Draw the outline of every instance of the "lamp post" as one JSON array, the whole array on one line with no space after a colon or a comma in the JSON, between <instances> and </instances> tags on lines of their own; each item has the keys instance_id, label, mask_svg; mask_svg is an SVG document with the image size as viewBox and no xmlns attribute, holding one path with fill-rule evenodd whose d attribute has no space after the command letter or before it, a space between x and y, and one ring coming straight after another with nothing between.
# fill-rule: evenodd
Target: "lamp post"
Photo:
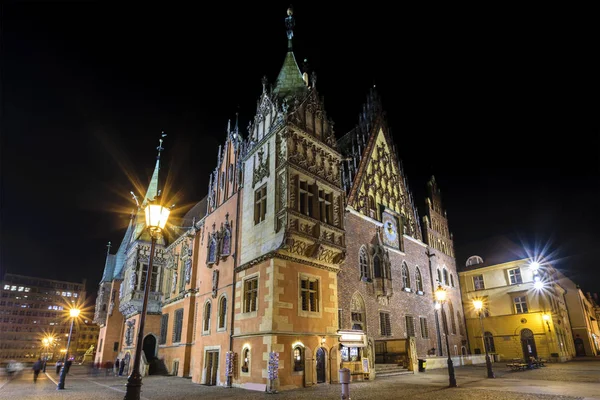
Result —
<instances>
[{"instance_id":1,"label":"lamp post","mask_svg":"<svg viewBox=\"0 0 600 400\"><path fill-rule=\"evenodd\" d=\"M42 342L45 349L45 352L43 364L43 372L46 372L46 365L47 363L49 346L52 344L53 338L54 337L49 336L42 339Z\"/></svg>"},{"instance_id":2,"label":"lamp post","mask_svg":"<svg viewBox=\"0 0 600 400\"><path fill-rule=\"evenodd\" d=\"M447 293L445 289L439 284L438 287L435 291L435 297L436 301L440 304L442 317L444 321L444 330L446 338L446 345L448 358L447 362L448 366L449 380L449 387L457 387L454 369L453 364L450 353L448 334L447 318L445 318L445 311L443 306L446 300Z\"/></svg>"},{"instance_id":3,"label":"lamp post","mask_svg":"<svg viewBox=\"0 0 600 400\"><path fill-rule=\"evenodd\" d=\"M142 376L140 372L140 366L144 328L148 300L151 283L153 264L153 257L157 238L160 237L165 226L170 213L170 208L164 207L159 203L155 204L149 202L145 209L146 225L151 237L151 245L149 259L149 263L146 275L142 309L140 318L133 369L126 386L125 400L140 400L142 381Z\"/></svg>"},{"instance_id":4,"label":"lamp post","mask_svg":"<svg viewBox=\"0 0 600 400\"><path fill-rule=\"evenodd\" d=\"M74 321L80 314L80 310L76 308L71 308L70 311L71 322L70 331L68 337L67 348L66 346L65 356L61 371L60 376L59 382L57 386L57 390L61 390L64 389L67 370L66 365L68 359L69 349Z\"/></svg>"},{"instance_id":5,"label":"lamp post","mask_svg":"<svg viewBox=\"0 0 600 400\"><path fill-rule=\"evenodd\" d=\"M488 348L485 342L484 330L483 321L483 300L473 300L473 306L478 313L480 324L482 336L483 345L485 350L485 356L487 372L487 378L495 378L494 371L493 373L491 361L488 352Z\"/></svg>"}]
</instances>

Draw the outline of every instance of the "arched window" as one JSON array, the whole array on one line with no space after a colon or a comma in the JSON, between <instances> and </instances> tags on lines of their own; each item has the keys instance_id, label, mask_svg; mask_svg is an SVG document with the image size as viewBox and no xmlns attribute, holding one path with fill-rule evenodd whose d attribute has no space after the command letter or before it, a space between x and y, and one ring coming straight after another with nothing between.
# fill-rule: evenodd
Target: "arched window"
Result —
<instances>
[{"instance_id":1,"label":"arched window","mask_svg":"<svg viewBox=\"0 0 600 400\"><path fill-rule=\"evenodd\" d=\"M437 277L438 283L442 284L442 277L440 269L438 267L437 272Z\"/></svg>"},{"instance_id":2,"label":"arched window","mask_svg":"<svg viewBox=\"0 0 600 400\"><path fill-rule=\"evenodd\" d=\"M457 311L456 316L458 321L459 327L459 331L460 335L465 336L465 331L463 321L460 312Z\"/></svg>"},{"instance_id":3,"label":"arched window","mask_svg":"<svg viewBox=\"0 0 600 400\"><path fill-rule=\"evenodd\" d=\"M216 240L212 239L211 239L209 244L208 253L208 258L207 260L208 264L212 264L216 262L216 253L217 245Z\"/></svg>"},{"instance_id":4,"label":"arched window","mask_svg":"<svg viewBox=\"0 0 600 400\"><path fill-rule=\"evenodd\" d=\"M225 296L222 296L219 302L218 324L218 329L225 329L226 325L227 305L227 300Z\"/></svg>"},{"instance_id":5,"label":"arched window","mask_svg":"<svg viewBox=\"0 0 600 400\"><path fill-rule=\"evenodd\" d=\"M294 365L294 371L303 371L304 369L304 364L303 349L302 347L298 345L298 346L294 347L293 351Z\"/></svg>"},{"instance_id":6,"label":"arched window","mask_svg":"<svg viewBox=\"0 0 600 400\"><path fill-rule=\"evenodd\" d=\"M407 288L410 289L410 277L407 265L405 264L407 263L403 263L402 266L401 275L402 273L402 278L403 288Z\"/></svg>"},{"instance_id":7,"label":"arched window","mask_svg":"<svg viewBox=\"0 0 600 400\"><path fill-rule=\"evenodd\" d=\"M423 286L421 274L419 269L417 266L416 271L415 278L415 282L416 290L420 292L423 292Z\"/></svg>"},{"instance_id":8,"label":"arched window","mask_svg":"<svg viewBox=\"0 0 600 400\"><path fill-rule=\"evenodd\" d=\"M454 281L453 275L451 273L450 276L450 284L453 288L455 286Z\"/></svg>"},{"instance_id":9,"label":"arched window","mask_svg":"<svg viewBox=\"0 0 600 400\"><path fill-rule=\"evenodd\" d=\"M456 328L456 324L454 316L455 315L454 312L453 306L451 302L448 302L449 313L451 326L452 330L452 334L456 334L457 332Z\"/></svg>"},{"instance_id":10,"label":"arched window","mask_svg":"<svg viewBox=\"0 0 600 400\"><path fill-rule=\"evenodd\" d=\"M449 284L448 273L447 269L445 267L443 270L443 284L447 285Z\"/></svg>"},{"instance_id":11,"label":"arched window","mask_svg":"<svg viewBox=\"0 0 600 400\"><path fill-rule=\"evenodd\" d=\"M367 254L365 247L364 246L360 248L359 255L359 261L360 273L361 279L370 279L371 277Z\"/></svg>"},{"instance_id":12,"label":"arched window","mask_svg":"<svg viewBox=\"0 0 600 400\"><path fill-rule=\"evenodd\" d=\"M467 259L466 264L467 267L476 265L483 264L483 260L481 257L474 255L476 256L472 256Z\"/></svg>"},{"instance_id":13,"label":"arched window","mask_svg":"<svg viewBox=\"0 0 600 400\"><path fill-rule=\"evenodd\" d=\"M241 371L244 373L249 373L249 368L251 360L250 359L251 356L250 349L246 347L246 348L243 349L242 353L243 359L242 357L242 362Z\"/></svg>"},{"instance_id":14,"label":"arched window","mask_svg":"<svg viewBox=\"0 0 600 400\"><path fill-rule=\"evenodd\" d=\"M484 341L486 348L489 353L495 353L495 346L494 341L493 334L489 332L485 332L484 335Z\"/></svg>"},{"instance_id":15,"label":"arched window","mask_svg":"<svg viewBox=\"0 0 600 400\"><path fill-rule=\"evenodd\" d=\"M208 332L210 329L211 309L211 305L210 301L206 303L205 302L204 311L203 328L203 332Z\"/></svg>"},{"instance_id":16,"label":"arched window","mask_svg":"<svg viewBox=\"0 0 600 400\"><path fill-rule=\"evenodd\" d=\"M365 317L365 306L364 301L362 297L359 293L355 293L351 300L351 312L352 330L360 330L364 331L365 329L366 318Z\"/></svg>"},{"instance_id":17,"label":"arched window","mask_svg":"<svg viewBox=\"0 0 600 400\"><path fill-rule=\"evenodd\" d=\"M224 234L222 241L222 245L221 254L226 256L230 254L231 252L231 233L229 229L225 229Z\"/></svg>"},{"instance_id":18,"label":"arched window","mask_svg":"<svg viewBox=\"0 0 600 400\"><path fill-rule=\"evenodd\" d=\"M380 278L382 277L381 262L380 257L376 255L375 257L374 255L373 261L374 277L376 278Z\"/></svg>"}]
</instances>

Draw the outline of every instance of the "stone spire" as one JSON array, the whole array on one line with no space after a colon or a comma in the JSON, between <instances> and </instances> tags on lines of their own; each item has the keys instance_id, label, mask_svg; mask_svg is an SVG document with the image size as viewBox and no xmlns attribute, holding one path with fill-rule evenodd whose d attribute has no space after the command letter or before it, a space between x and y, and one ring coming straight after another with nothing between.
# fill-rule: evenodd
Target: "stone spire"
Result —
<instances>
[{"instance_id":1,"label":"stone spire","mask_svg":"<svg viewBox=\"0 0 600 400\"><path fill-rule=\"evenodd\" d=\"M158 153L156 159L156 163L154 171L149 185L147 191L146 195L143 201L144 205L147 201L152 200L160 194L159 183L160 159L161 153L164 149L162 146L163 138L167 136L162 130L161 137L159 140L159 146L157 147Z\"/></svg>"},{"instance_id":2,"label":"stone spire","mask_svg":"<svg viewBox=\"0 0 600 400\"><path fill-rule=\"evenodd\" d=\"M112 278L115 279L123 279L122 275L124 267L126 260L126 252L132 236L134 231L134 227L135 211L130 216L130 220L125 234L119 247L116 254L113 256L115 257L114 264L114 270Z\"/></svg>"},{"instance_id":3,"label":"stone spire","mask_svg":"<svg viewBox=\"0 0 600 400\"><path fill-rule=\"evenodd\" d=\"M303 93L307 91L307 86L296 60L292 48L293 29L295 25L295 20L293 16L293 10L291 6L287 10L288 15L285 20L288 42L288 50L283 65L277 78L273 92L278 96L285 97L295 94L299 92Z\"/></svg>"}]
</instances>

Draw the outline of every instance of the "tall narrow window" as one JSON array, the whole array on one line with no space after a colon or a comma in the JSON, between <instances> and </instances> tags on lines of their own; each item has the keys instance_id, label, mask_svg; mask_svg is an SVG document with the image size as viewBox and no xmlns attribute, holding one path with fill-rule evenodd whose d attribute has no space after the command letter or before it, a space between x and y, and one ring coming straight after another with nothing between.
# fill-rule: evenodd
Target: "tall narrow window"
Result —
<instances>
[{"instance_id":1,"label":"tall narrow window","mask_svg":"<svg viewBox=\"0 0 600 400\"><path fill-rule=\"evenodd\" d=\"M448 302L449 314L452 331L452 334L456 334L457 333L456 326L455 317L454 319L455 313L454 314L453 304L450 302Z\"/></svg>"},{"instance_id":2,"label":"tall narrow window","mask_svg":"<svg viewBox=\"0 0 600 400\"><path fill-rule=\"evenodd\" d=\"M448 285L449 285L448 271L445 267L443 270L443 284Z\"/></svg>"},{"instance_id":3,"label":"tall narrow window","mask_svg":"<svg viewBox=\"0 0 600 400\"><path fill-rule=\"evenodd\" d=\"M257 305L258 283L258 277L253 277L255 278L247 279L244 283L244 312L253 312L257 310Z\"/></svg>"},{"instance_id":4,"label":"tall narrow window","mask_svg":"<svg viewBox=\"0 0 600 400\"><path fill-rule=\"evenodd\" d=\"M425 339L429 338L428 330L427 319L423 317L420 317L420 323L421 333L421 337Z\"/></svg>"},{"instance_id":5,"label":"tall narrow window","mask_svg":"<svg viewBox=\"0 0 600 400\"><path fill-rule=\"evenodd\" d=\"M475 290L481 290L485 289L485 287L483 275L475 275L473 278L474 286Z\"/></svg>"},{"instance_id":6,"label":"tall narrow window","mask_svg":"<svg viewBox=\"0 0 600 400\"><path fill-rule=\"evenodd\" d=\"M450 284L453 288L455 286L454 281L453 275L451 273L450 276Z\"/></svg>"},{"instance_id":7,"label":"tall narrow window","mask_svg":"<svg viewBox=\"0 0 600 400\"><path fill-rule=\"evenodd\" d=\"M299 190L300 212L304 214L309 216L314 217L313 210L313 185L309 185L307 181L300 181Z\"/></svg>"},{"instance_id":8,"label":"tall narrow window","mask_svg":"<svg viewBox=\"0 0 600 400\"><path fill-rule=\"evenodd\" d=\"M353 330L364 330L365 316L365 306L364 301L359 293L355 293L352 298L350 307L351 311L351 324Z\"/></svg>"},{"instance_id":9,"label":"tall narrow window","mask_svg":"<svg viewBox=\"0 0 600 400\"><path fill-rule=\"evenodd\" d=\"M518 297L514 298L515 309L516 313L526 313L528 312L528 308L526 298L526 296L522 296Z\"/></svg>"},{"instance_id":10,"label":"tall narrow window","mask_svg":"<svg viewBox=\"0 0 600 400\"><path fill-rule=\"evenodd\" d=\"M241 370L243 373L247 373L249 372L250 358L250 349L245 347L242 353L243 357L243 361L242 365Z\"/></svg>"},{"instance_id":11,"label":"tall narrow window","mask_svg":"<svg viewBox=\"0 0 600 400\"><path fill-rule=\"evenodd\" d=\"M222 241L222 247L221 252L222 256L229 255L231 251L231 232L229 229L225 229L224 234Z\"/></svg>"},{"instance_id":12,"label":"tall narrow window","mask_svg":"<svg viewBox=\"0 0 600 400\"><path fill-rule=\"evenodd\" d=\"M377 255L376 254L373 258L374 276L376 278L381 278L382 276L381 261L379 256Z\"/></svg>"},{"instance_id":13,"label":"tall narrow window","mask_svg":"<svg viewBox=\"0 0 600 400\"><path fill-rule=\"evenodd\" d=\"M216 254L217 246L217 242L215 238L211 236L209 243L207 261L208 264L212 264L216 262L216 258L217 258Z\"/></svg>"},{"instance_id":14,"label":"tall narrow window","mask_svg":"<svg viewBox=\"0 0 600 400\"><path fill-rule=\"evenodd\" d=\"M294 365L294 371L303 371L304 369L303 349L301 346L297 346L293 349Z\"/></svg>"},{"instance_id":15,"label":"tall narrow window","mask_svg":"<svg viewBox=\"0 0 600 400\"><path fill-rule=\"evenodd\" d=\"M203 332L206 333L210 331L211 310L211 303L207 302L204 307L204 313L203 328Z\"/></svg>"},{"instance_id":16,"label":"tall narrow window","mask_svg":"<svg viewBox=\"0 0 600 400\"><path fill-rule=\"evenodd\" d=\"M417 266L415 276L415 282L416 290L421 293L423 292L423 286L422 279L420 271L420 270Z\"/></svg>"},{"instance_id":17,"label":"tall narrow window","mask_svg":"<svg viewBox=\"0 0 600 400\"><path fill-rule=\"evenodd\" d=\"M254 215L255 225L265 220L267 203L267 186L265 185L255 191L255 204Z\"/></svg>"},{"instance_id":18,"label":"tall narrow window","mask_svg":"<svg viewBox=\"0 0 600 400\"><path fill-rule=\"evenodd\" d=\"M516 284L520 284L522 283L522 279L521 275L520 268L515 268L513 269L509 269L508 272L509 280L511 285Z\"/></svg>"},{"instance_id":19,"label":"tall narrow window","mask_svg":"<svg viewBox=\"0 0 600 400\"><path fill-rule=\"evenodd\" d=\"M148 265L146 264L142 264L140 282L139 290L145 291L146 277L148 269Z\"/></svg>"},{"instance_id":20,"label":"tall narrow window","mask_svg":"<svg viewBox=\"0 0 600 400\"><path fill-rule=\"evenodd\" d=\"M442 283L442 277L440 269L438 267L437 272L437 277L438 283Z\"/></svg>"},{"instance_id":21,"label":"tall narrow window","mask_svg":"<svg viewBox=\"0 0 600 400\"><path fill-rule=\"evenodd\" d=\"M384 336L391 336L391 326L390 317L389 313L381 312L380 315L380 325L381 335Z\"/></svg>"},{"instance_id":22,"label":"tall narrow window","mask_svg":"<svg viewBox=\"0 0 600 400\"><path fill-rule=\"evenodd\" d=\"M364 246L360 248L359 257L359 263L360 269L361 279L370 279L370 269L368 263L367 253Z\"/></svg>"},{"instance_id":23,"label":"tall narrow window","mask_svg":"<svg viewBox=\"0 0 600 400\"><path fill-rule=\"evenodd\" d=\"M486 348L489 353L495 353L495 346L494 341L493 334L489 332L485 332L484 335L484 341Z\"/></svg>"},{"instance_id":24,"label":"tall narrow window","mask_svg":"<svg viewBox=\"0 0 600 400\"><path fill-rule=\"evenodd\" d=\"M456 315L459 327L459 331L460 335L465 336L465 331L462 317L460 313L461 312L457 312Z\"/></svg>"},{"instance_id":25,"label":"tall narrow window","mask_svg":"<svg viewBox=\"0 0 600 400\"><path fill-rule=\"evenodd\" d=\"M404 263L403 262L401 271L402 275L402 279L403 287L405 289L410 289L410 278L408 268L406 264Z\"/></svg>"},{"instance_id":26,"label":"tall narrow window","mask_svg":"<svg viewBox=\"0 0 600 400\"><path fill-rule=\"evenodd\" d=\"M321 221L331 225L332 223L332 193L327 193L323 190L318 190L319 204L320 219Z\"/></svg>"},{"instance_id":27,"label":"tall narrow window","mask_svg":"<svg viewBox=\"0 0 600 400\"><path fill-rule=\"evenodd\" d=\"M318 305L319 301L318 294L319 289L318 288L318 279L305 277L302 277L300 286L301 296L301 308L303 311L314 312L319 312Z\"/></svg>"},{"instance_id":28,"label":"tall narrow window","mask_svg":"<svg viewBox=\"0 0 600 400\"><path fill-rule=\"evenodd\" d=\"M227 303L226 296L222 296L220 300L219 305L218 327L218 329L224 329L226 326L227 305Z\"/></svg>"},{"instance_id":29,"label":"tall narrow window","mask_svg":"<svg viewBox=\"0 0 600 400\"><path fill-rule=\"evenodd\" d=\"M173 343L177 343L181 341L182 330L183 316L183 308L182 308L175 310L175 314L173 330Z\"/></svg>"},{"instance_id":30,"label":"tall narrow window","mask_svg":"<svg viewBox=\"0 0 600 400\"><path fill-rule=\"evenodd\" d=\"M413 316L405 316L406 323L406 327L407 337L414 337L415 335L414 319Z\"/></svg>"},{"instance_id":31,"label":"tall narrow window","mask_svg":"<svg viewBox=\"0 0 600 400\"><path fill-rule=\"evenodd\" d=\"M168 327L168 314L162 314L161 319L160 333L160 337L159 344L166 344L166 339Z\"/></svg>"}]
</instances>

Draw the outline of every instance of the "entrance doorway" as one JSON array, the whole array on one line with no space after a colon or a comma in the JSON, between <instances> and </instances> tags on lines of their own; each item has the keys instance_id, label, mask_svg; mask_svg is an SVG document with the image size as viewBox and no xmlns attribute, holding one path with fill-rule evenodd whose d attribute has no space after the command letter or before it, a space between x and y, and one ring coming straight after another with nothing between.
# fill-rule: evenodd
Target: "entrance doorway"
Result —
<instances>
[{"instance_id":1,"label":"entrance doorway","mask_svg":"<svg viewBox=\"0 0 600 400\"><path fill-rule=\"evenodd\" d=\"M217 385L218 365L219 351L206 351L206 376L205 385Z\"/></svg>"},{"instance_id":2,"label":"entrance doorway","mask_svg":"<svg viewBox=\"0 0 600 400\"><path fill-rule=\"evenodd\" d=\"M123 370L125 375L129 375L129 371L130 359L131 357L129 352L128 351L125 355L125 356L122 361L123 365L124 363Z\"/></svg>"},{"instance_id":3,"label":"entrance doorway","mask_svg":"<svg viewBox=\"0 0 600 400\"><path fill-rule=\"evenodd\" d=\"M317 383L322 383L326 381L326 354L325 350L321 347L317 349L316 356L316 367L317 379Z\"/></svg>"},{"instance_id":4,"label":"entrance doorway","mask_svg":"<svg viewBox=\"0 0 600 400\"><path fill-rule=\"evenodd\" d=\"M586 356L584 344L582 339L580 338L576 338L574 341L576 352L576 356Z\"/></svg>"},{"instance_id":5,"label":"entrance doorway","mask_svg":"<svg viewBox=\"0 0 600 400\"><path fill-rule=\"evenodd\" d=\"M147 360L149 362L156 358L156 338L152 335L148 335L144 338L143 343L143 350Z\"/></svg>"},{"instance_id":6,"label":"entrance doorway","mask_svg":"<svg viewBox=\"0 0 600 400\"><path fill-rule=\"evenodd\" d=\"M536 346L533 333L530 329L523 329L521 332L521 341L524 360L526 363L529 359L529 357L533 357L537 358L537 353Z\"/></svg>"}]
</instances>

